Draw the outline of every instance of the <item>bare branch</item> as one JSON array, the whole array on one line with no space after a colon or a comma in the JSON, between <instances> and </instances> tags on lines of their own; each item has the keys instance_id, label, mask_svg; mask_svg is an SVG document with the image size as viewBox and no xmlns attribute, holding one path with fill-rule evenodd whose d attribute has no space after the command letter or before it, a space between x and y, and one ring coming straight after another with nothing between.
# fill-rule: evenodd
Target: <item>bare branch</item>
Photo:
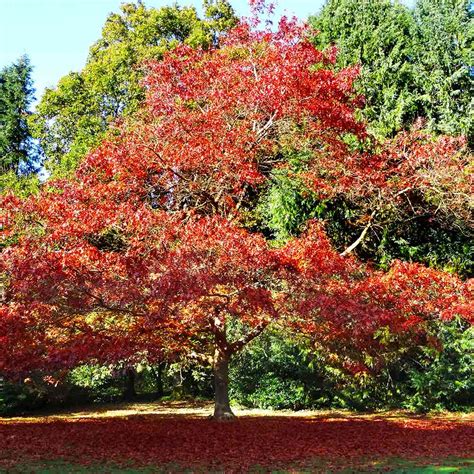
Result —
<instances>
[{"instance_id":1,"label":"bare branch","mask_svg":"<svg viewBox=\"0 0 474 474\"><path fill-rule=\"evenodd\" d=\"M360 235L355 242L348 247L341 253L340 252L340 256L345 256L352 252L364 239L373 222L373 219L377 211L373 211L370 217L370 219L367 225L365 226Z\"/></svg>"}]
</instances>

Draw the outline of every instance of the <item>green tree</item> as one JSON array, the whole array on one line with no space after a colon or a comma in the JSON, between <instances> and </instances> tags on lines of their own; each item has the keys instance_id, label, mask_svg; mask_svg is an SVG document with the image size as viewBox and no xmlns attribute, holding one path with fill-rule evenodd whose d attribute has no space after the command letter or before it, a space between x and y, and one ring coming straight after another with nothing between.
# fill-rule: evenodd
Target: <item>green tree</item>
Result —
<instances>
[{"instance_id":1,"label":"green tree","mask_svg":"<svg viewBox=\"0 0 474 474\"><path fill-rule=\"evenodd\" d=\"M70 73L62 78L55 89L47 89L31 122L35 136L40 140L48 158L47 166L55 176L69 174L88 150L100 141L107 129L117 118L133 113L144 96L141 80L146 69L146 61L162 57L165 52L182 43L195 47L201 46L205 47L217 41L220 34L237 21L232 8L226 0L205 0L204 5L205 19L200 19L194 7L167 6L159 9L147 8L142 2L122 4L120 13L112 13L104 25L101 38L91 47L86 65L82 71Z\"/></svg>"},{"instance_id":2,"label":"green tree","mask_svg":"<svg viewBox=\"0 0 474 474\"><path fill-rule=\"evenodd\" d=\"M256 225L280 243L302 232L308 219L324 219L326 230L336 248L342 252L363 236L354 251L360 258L374 262L383 268L389 265L395 259L418 262L469 278L474 275L474 250L472 243L474 224L469 196L464 193L463 208L456 219L458 212L453 206L451 217L442 216L439 206L455 204L448 195L432 200L432 196L408 195L394 207L381 205L378 209L366 207L366 198L356 199L349 196L337 196L323 200L308 189L303 182L294 177L299 170L304 169L305 155L301 154L288 158L293 167L289 170L273 170L270 185L261 198L255 216ZM440 175L439 184L443 180L454 197L463 195L460 189L454 182L454 176L446 172L447 180ZM463 159L464 172L467 176L472 170L472 157L468 153L463 157L459 156L459 165Z\"/></svg>"},{"instance_id":3,"label":"green tree","mask_svg":"<svg viewBox=\"0 0 474 474\"><path fill-rule=\"evenodd\" d=\"M415 13L399 3L387 0L359 1L355 0L329 0L319 15L309 20L320 31L314 40L320 47L326 48L337 45L336 69L360 64L361 70L357 85L358 92L364 95L366 102L360 115L369 121L369 128L378 138L385 139L405 129L410 129L418 116L427 118L426 124L416 122L416 128L422 126L435 133L466 134L472 138L473 103L472 82L466 64L472 64L472 13L469 9L467 0L420 0ZM319 201L290 175L277 171L272 178L272 185L259 208L261 221L277 239L283 240L301 231L307 218L313 217L325 219L328 232L337 248L342 251L363 234L364 238L355 250L359 257L374 261L383 266L390 263L395 258L423 263L471 277L474 270L474 256L472 246L472 219L466 218L468 211L456 223L439 218L438 205L428 199L422 211L413 212L419 203L419 198L404 198L409 205L404 212L380 209L373 215L374 209L364 210L364 203L343 199ZM304 165L304 159L300 158L298 166Z\"/></svg>"},{"instance_id":4,"label":"green tree","mask_svg":"<svg viewBox=\"0 0 474 474\"><path fill-rule=\"evenodd\" d=\"M399 3L388 0L361 1L357 0L329 0L318 16L310 18L310 22L319 32L314 41L321 49L334 45L338 47L337 68L360 64L361 74L358 83L358 92L364 95L366 102L362 116L369 122L372 132L380 136L390 136L409 125L420 112L419 94L414 87L417 74L414 53L416 49L416 26L412 15L408 9Z\"/></svg>"},{"instance_id":5,"label":"green tree","mask_svg":"<svg viewBox=\"0 0 474 474\"><path fill-rule=\"evenodd\" d=\"M11 172L17 174L21 171L27 171L35 167L37 156L37 150L31 138L27 120L31 103L34 99L34 91L31 78L32 68L28 57L23 56L16 62L0 70L0 174Z\"/></svg>"},{"instance_id":6,"label":"green tree","mask_svg":"<svg viewBox=\"0 0 474 474\"><path fill-rule=\"evenodd\" d=\"M472 141L474 134L474 77L470 72L470 67L474 66L474 12L472 0L418 0L414 12L419 38L418 61L420 65L419 84L423 93L424 109L429 128L442 133L467 135Z\"/></svg>"}]
</instances>

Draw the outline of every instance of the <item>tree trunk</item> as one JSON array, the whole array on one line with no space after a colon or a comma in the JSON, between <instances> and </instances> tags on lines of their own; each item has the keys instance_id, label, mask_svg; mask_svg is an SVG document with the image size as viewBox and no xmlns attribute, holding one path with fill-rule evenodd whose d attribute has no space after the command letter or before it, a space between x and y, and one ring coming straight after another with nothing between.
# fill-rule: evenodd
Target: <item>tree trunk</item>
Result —
<instances>
[{"instance_id":1,"label":"tree trunk","mask_svg":"<svg viewBox=\"0 0 474 474\"><path fill-rule=\"evenodd\" d=\"M233 420L235 416L230 407L228 387L229 383L229 364L230 356L225 352L217 348L214 357L214 368L215 402L215 406L213 418L219 421L224 421Z\"/></svg>"},{"instance_id":2,"label":"tree trunk","mask_svg":"<svg viewBox=\"0 0 474 474\"><path fill-rule=\"evenodd\" d=\"M125 389L124 394L124 398L126 401L130 401L134 399L135 399L136 395L135 386L135 369L130 367L126 369Z\"/></svg>"},{"instance_id":3,"label":"tree trunk","mask_svg":"<svg viewBox=\"0 0 474 474\"><path fill-rule=\"evenodd\" d=\"M163 373L163 371L165 364L164 362L160 362L157 367L158 368L152 367L152 371L155 377L156 385L156 390L155 394L156 398L162 398L164 395Z\"/></svg>"}]
</instances>

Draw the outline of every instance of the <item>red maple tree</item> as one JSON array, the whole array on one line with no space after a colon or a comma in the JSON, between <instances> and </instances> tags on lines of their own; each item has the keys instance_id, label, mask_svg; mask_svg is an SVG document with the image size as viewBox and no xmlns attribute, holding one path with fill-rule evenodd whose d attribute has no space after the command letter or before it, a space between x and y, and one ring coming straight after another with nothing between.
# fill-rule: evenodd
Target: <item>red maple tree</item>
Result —
<instances>
[{"instance_id":1,"label":"red maple tree","mask_svg":"<svg viewBox=\"0 0 474 474\"><path fill-rule=\"evenodd\" d=\"M3 242L0 266L5 288L0 308L0 373L12 374L34 369L59 369L92 360L104 362L156 360L181 354L212 357L215 379L215 418L233 418L228 395L228 365L231 357L275 321L324 341L345 338L357 347L376 347L375 334L383 326L395 331L420 331L426 318L461 316L469 318L470 285L448 274L405 263L398 263L386 274L333 249L320 223L309 223L307 232L278 249L248 223L248 215L275 167L286 167L288 153L303 153L309 157L299 177L320 194L351 193L370 202L395 201L411 186L429 186L428 180L415 178L421 166L401 166L393 144L375 153L353 151L346 137L367 140L365 128L353 115L362 99L354 96L352 85L358 69L333 70L335 51L319 52L309 41L309 29L283 17L276 32L256 30L245 21L229 33L219 48L205 51L180 46L159 62L150 63L145 85L148 97L140 114L121 125L107 141L86 157L73 179L47 182L40 194L23 201L9 194L1 199L2 214L7 225L0 230ZM422 165L440 143L431 141L414 154ZM459 148L447 146L441 156L450 166Z\"/></svg>"}]
</instances>

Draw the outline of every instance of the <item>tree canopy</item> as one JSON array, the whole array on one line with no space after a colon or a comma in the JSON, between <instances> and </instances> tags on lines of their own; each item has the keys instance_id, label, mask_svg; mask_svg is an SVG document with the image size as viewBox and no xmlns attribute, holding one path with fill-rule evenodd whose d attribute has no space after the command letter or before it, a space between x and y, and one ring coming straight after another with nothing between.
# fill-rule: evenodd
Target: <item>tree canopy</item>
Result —
<instances>
[{"instance_id":1,"label":"tree canopy","mask_svg":"<svg viewBox=\"0 0 474 474\"><path fill-rule=\"evenodd\" d=\"M111 13L103 28L101 38L91 47L86 65L81 72L72 72L60 79L56 88L46 90L30 123L35 137L39 139L48 159L47 166L54 175L66 175L75 168L87 151L99 143L110 126L120 117L134 112L144 97L144 90L141 84L147 61L161 58L166 51L182 43L197 47L207 47L217 41L220 33L235 24L236 20L233 10L226 0L206 0L203 5L205 16L202 20L194 7L166 6L158 9L148 8L141 2L122 4L120 13Z\"/></svg>"},{"instance_id":2,"label":"tree canopy","mask_svg":"<svg viewBox=\"0 0 474 474\"><path fill-rule=\"evenodd\" d=\"M337 45L338 51L337 63L339 67L346 67L350 65L360 65L361 73L358 82L358 90L364 95L366 102L363 111L364 118L368 120L374 131L382 136L390 136L408 126L421 112L417 78L418 72L415 54L416 48L416 24L410 11L400 3L389 0L377 0L368 2L353 0L329 0L319 15L311 18L312 25L319 31L314 40L316 45L321 48Z\"/></svg>"},{"instance_id":3,"label":"tree canopy","mask_svg":"<svg viewBox=\"0 0 474 474\"><path fill-rule=\"evenodd\" d=\"M273 323L303 333L322 344L332 344L340 350L367 350L376 358L385 330L401 336L423 338L424 323L434 318L462 317L472 321L472 282L416 264L395 262L386 273L351 257L353 246L339 253L327 238L322 222L308 221L305 230L280 247L257 228L251 218L275 171L286 172L319 198L346 196L374 210L404 202L408 196L420 196L437 204L442 215L454 220L467 209L463 194L452 193L451 182L464 191L469 185L462 139L446 137L434 138L418 132L404 134L387 143L375 143L355 114L361 101L352 88L358 68L334 69L335 52L320 52L310 41L313 31L283 17L276 32L254 29L243 21L215 46L199 50L183 44L147 65L145 106L84 158L72 180L50 180L39 195L23 200L8 194L1 201L4 222L0 269L5 279L5 296L0 306L0 371L12 374L33 369L71 367L85 361L111 362L164 359L184 352L196 358L209 358L213 361L216 396L215 418L233 417L228 398L228 365L231 357ZM365 370L360 364L353 371Z\"/></svg>"},{"instance_id":4,"label":"tree canopy","mask_svg":"<svg viewBox=\"0 0 474 474\"><path fill-rule=\"evenodd\" d=\"M471 42L472 15L467 2L425 2L423 8L437 13L421 15L422 2L412 11L398 2L383 0L360 2L349 0L329 0L318 15L309 19L318 32L312 40L319 48L337 48L335 69L352 66L361 68L354 89L363 96L363 106L356 114L368 121L368 130L382 141L388 138L401 145L401 140L434 140L442 131L454 136L465 135L469 147L472 135L469 130L472 113L472 81L467 66L473 51ZM474 257L470 243L473 233L470 191L464 187L464 217L453 221L440 214L430 195L405 194L404 204L375 206L365 199L355 199L347 194L322 197L308 192L304 185L286 170L275 170L272 176L272 185L261 204L257 218L280 241L299 233L309 217L326 219L328 233L333 243L341 251L361 236L360 244L353 250L359 256L386 269L394 259L416 261L468 277L473 275ZM462 160L467 173L472 167L472 157L467 152ZM297 169L304 164L304 157L294 157L292 166ZM458 86L451 80L449 70L456 71ZM456 113L441 109L449 104L456 109ZM445 52L440 45L444 42L451 45ZM400 131L415 131L404 135L398 135ZM450 201L436 198L437 203ZM438 30L434 21L441 23ZM434 59L440 54L444 56L438 60ZM454 185L450 192L456 193Z\"/></svg>"},{"instance_id":5,"label":"tree canopy","mask_svg":"<svg viewBox=\"0 0 474 474\"><path fill-rule=\"evenodd\" d=\"M418 116L426 119L428 129L434 132L458 135L472 136L472 119L474 115L472 98L473 77L469 70L474 61L473 35L474 27L472 4L471 0L419 0L412 11L400 3L387 0L361 2L354 0L329 0L319 14L309 19L319 32L314 41L320 47L337 46L339 50L338 61L339 68L357 64L361 66L361 74L356 87L367 99L362 115L369 121L371 129L380 136L392 136L400 130L409 128Z\"/></svg>"},{"instance_id":6,"label":"tree canopy","mask_svg":"<svg viewBox=\"0 0 474 474\"><path fill-rule=\"evenodd\" d=\"M417 0L414 15L419 34L419 59L420 71L419 80L423 94L425 116L428 120L428 125L432 130L453 135L463 134L471 140L474 135L474 75L471 69L474 63L474 12L472 0Z\"/></svg>"}]
</instances>

